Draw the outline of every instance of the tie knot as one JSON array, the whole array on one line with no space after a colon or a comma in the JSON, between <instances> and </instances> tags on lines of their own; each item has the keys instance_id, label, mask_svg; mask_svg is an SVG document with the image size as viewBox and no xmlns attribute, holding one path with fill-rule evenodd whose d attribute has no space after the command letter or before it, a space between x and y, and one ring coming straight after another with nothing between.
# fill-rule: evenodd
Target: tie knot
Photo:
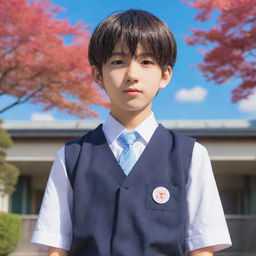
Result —
<instances>
[{"instance_id":1,"label":"tie knot","mask_svg":"<svg viewBox=\"0 0 256 256\"><path fill-rule=\"evenodd\" d=\"M120 138L118 138L120 142L124 145L129 146L133 145L136 140L138 137L138 133L134 131L131 132L123 133L118 137Z\"/></svg>"}]
</instances>

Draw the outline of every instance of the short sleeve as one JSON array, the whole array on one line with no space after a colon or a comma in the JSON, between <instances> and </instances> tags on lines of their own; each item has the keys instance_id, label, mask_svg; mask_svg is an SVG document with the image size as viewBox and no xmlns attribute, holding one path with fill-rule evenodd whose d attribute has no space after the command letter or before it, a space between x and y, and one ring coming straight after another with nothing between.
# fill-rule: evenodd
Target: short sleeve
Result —
<instances>
[{"instance_id":1,"label":"short sleeve","mask_svg":"<svg viewBox=\"0 0 256 256\"><path fill-rule=\"evenodd\" d=\"M72 224L71 220L72 218L71 214L72 204L73 191L67 176L65 164L64 153L64 147L62 147L57 154L51 170L44 195L38 218L33 234L31 242L32 243L44 250L48 250L48 246L70 250L71 243L72 239Z\"/></svg>"},{"instance_id":2,"label":"short sleeve","mask_svg":"<svg viewBox=\"0 0 256 256\"><path fill-rule=\"evenodd\" d=\"M193 151L190 169L189 172L187 187L188 218L186 239L187 251L191 251L209 246L213 247L214 251L218 251L226 248L232 245L223 209L216 184L207 150L200 144L196 142Z\"/></svg>"}]
</instances>

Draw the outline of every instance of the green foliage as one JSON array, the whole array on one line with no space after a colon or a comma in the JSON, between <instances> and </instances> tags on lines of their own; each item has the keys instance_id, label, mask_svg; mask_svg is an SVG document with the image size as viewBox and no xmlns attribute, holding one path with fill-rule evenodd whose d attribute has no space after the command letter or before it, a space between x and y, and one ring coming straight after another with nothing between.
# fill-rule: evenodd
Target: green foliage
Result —
<instances>
[{"instance_id":1,"label":"green foliage","mask_svg":"<svg viewBox=\"0 0 256 256\"><path fill-rule=\"evenodd\" d=\"M0 185L0 194L2 193L6 194L10 194L15 191L15 186L17 183L19 172L18 168L13 165L10 164L5 162L1 163L0 161L0 184L4 184L4 186L2 188Z\"/></svg>"},{"instance_id":2,"label":"green foliage","mask_svg":"<svg viewBox=\"0 0 256 256\"><path fill-rule=\"evenodd\" d=\"M12 252L16 249L19 239L21 230L21 220L19 216L17 215L5 213L0 213L0 256L6 256Z\"/></svg>"},{"instance_id":3,"label":"green foliage","mask_svg":"<svg viewBox=\"0 0 256 256\"><path fill-rule=\"evenodd\" d=\"M4 151L6 149L10 148L12 145L12 141L10 136L4 129L0 128L0 151Z\"/></svg>"},{"instance_id":4,"label":"green foliage","mask_svg":"<svg viewBox=\"0 0 256 256\"><path fill-rule=\"evenodd\" d=\"M1 127L2 122L0 119L0 196L2 193L6 194L10 194L15 190L15 186L17 182L19 174L19 171L17 167L6 162L5 157L5 150L12 146L12 141L10 136L7 131L6 131L2 128Z\"/></svg>"}]
</instances>

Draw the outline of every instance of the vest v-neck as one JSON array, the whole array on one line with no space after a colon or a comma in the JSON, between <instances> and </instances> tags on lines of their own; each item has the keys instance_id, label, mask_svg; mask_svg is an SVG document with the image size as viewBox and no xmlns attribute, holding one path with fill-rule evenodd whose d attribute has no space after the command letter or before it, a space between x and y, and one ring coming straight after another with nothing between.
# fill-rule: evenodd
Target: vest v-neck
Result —
<instances>
[{"instance_id":1,"label":"vest v-neck","mask_svg":"<svg viewBox=\"0 0 256 256\"><path fill-rule=\"evenodd\" d=\"M132 184L137 183L139 178L144 176L142 172L145 172L151 166L148 160L154 158L155 155L161 153L161 148L165 140L165 136L162 136L166 133L170 133L161 125L158 125L151 138L145 148L128 175L126 176L123 171L109 146L106 138L102 129L102 124L95 131L95 138L98 142L98 151L97 149L99 160L104 168L104 170L109 171L119 185L124 187L128 186L132 186Z\"/></svg>"}]
</instances>

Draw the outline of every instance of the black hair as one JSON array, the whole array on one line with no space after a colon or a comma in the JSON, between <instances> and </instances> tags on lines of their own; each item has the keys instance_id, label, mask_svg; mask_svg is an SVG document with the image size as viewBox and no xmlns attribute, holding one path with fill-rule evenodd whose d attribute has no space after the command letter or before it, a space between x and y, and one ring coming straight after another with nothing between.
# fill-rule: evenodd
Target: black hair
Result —
<instances>
[{"instance_id":1,"label":"black hair","mask_svg":"<svg viewBox=\"0 0 256 256\"><path fill-rule=\"evenodd\" d=\"M163 73L168 65L173 68L176 60L177 48L175 39L172 33L166 24L148 11L135 9L128 9L130 10L115 13L104 19L95 29L90 40L88 54L90 64L96 66L100 73L102 73L102 66L111 56L116 43L120 41L122 47L126 46L129 49L131 56L134 56L137 48L138 43L141 45L142 49L148 53L157 61Z\"/></svg>"}]
</instances>

